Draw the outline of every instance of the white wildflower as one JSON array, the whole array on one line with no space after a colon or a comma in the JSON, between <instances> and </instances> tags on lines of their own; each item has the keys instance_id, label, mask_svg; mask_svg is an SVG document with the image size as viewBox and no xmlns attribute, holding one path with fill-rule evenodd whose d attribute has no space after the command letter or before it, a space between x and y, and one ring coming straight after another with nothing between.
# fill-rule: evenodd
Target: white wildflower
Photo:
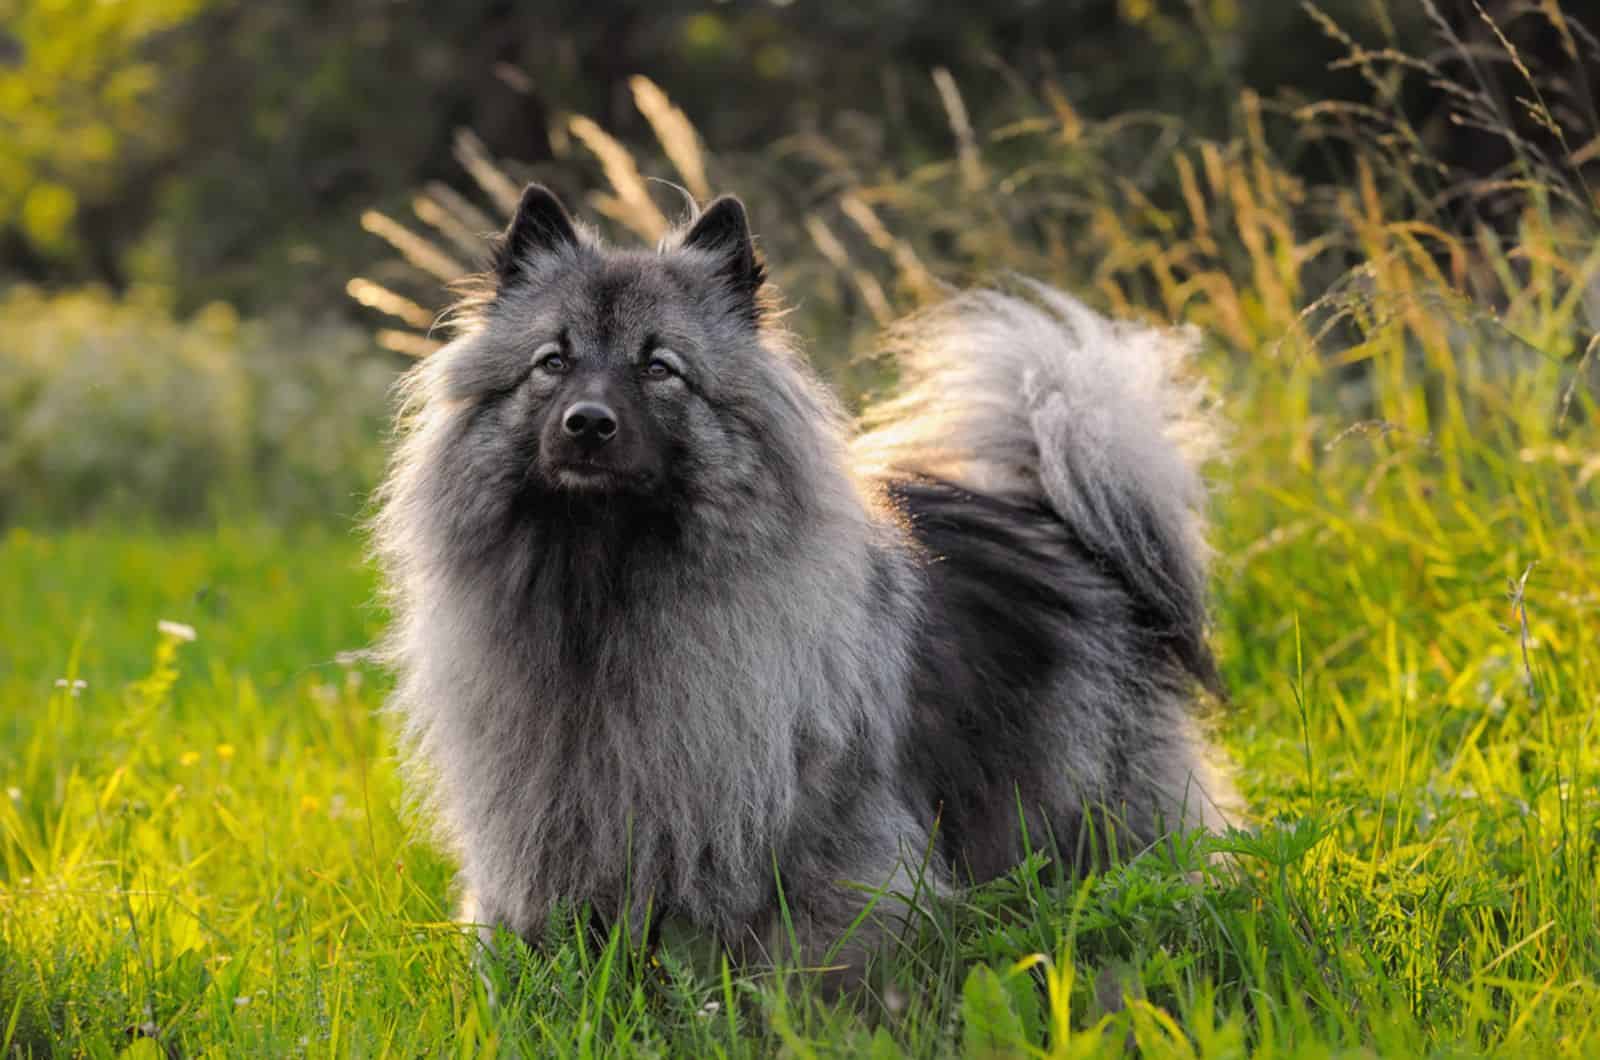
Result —
<instances>
[{"instance_id":1,"label":"white wildflower","mask_svg":"<svg viewBox=\"0 0 1600 1060\"><path fill-rule=\"evenodd\" d=\"M157 625L158 631L162 634L184 642L193 642L197 636L195 629L191 625L164 619L159 621Z\"/></svg>"}]
</instances>

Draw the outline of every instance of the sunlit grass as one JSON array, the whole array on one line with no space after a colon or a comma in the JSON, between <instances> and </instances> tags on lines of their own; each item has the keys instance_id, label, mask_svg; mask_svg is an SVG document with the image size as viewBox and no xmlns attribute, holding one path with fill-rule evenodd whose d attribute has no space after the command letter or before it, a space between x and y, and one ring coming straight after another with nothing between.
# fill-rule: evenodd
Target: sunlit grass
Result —
<instances>
[{"instance_id":1,"label":"sunlit grass","mask_svg":"<svg viewBox=\"0 0 1600 1060\"><path fill-rule=\"evenodd\" d=\"M678 940L652 955L557 924L551 949L475 968L467 937L451 924L450 866L407 813L381 708L385 679L358 655L382 626L357 539L341 530L162 535L110 527L49 536L12 530L0 556L0 1053L298 1054L769 1055L1237 1056L1600 1055L1600 410L1596 403L1600 244L1582 173L1553 156L1519 160L1519 207L1490 226L1447 215L1422 138L1324 104L1283 115L1245 96L1234 143L1196 143L1138 118L1088 123L1054 85L1041 88L1035 111L999 128L972 120L947 76L935 86L953 121L952 158L904 172L799 139L781 146L790 165L813 165L836 197L774 224L766 243L787 286L809 298L794 319L826 336L817 358L852 390L883 381L870 360L845 361L841 335L937 294L940 274L1016 268L1076 287L1112 311L1199 324L1232 437L1216 481L1216 643L1232 700L1215 721L1253 815L1245 830L1215 842L1178 840L1087 881L1062 881L1042 858L995 885L927 907L870 992L836 1007L814 998L807 974L739 971ZM698 192L730 178L655 85L634 83L671 170L634 156L591 122L573 129L612 187L589 203L620 228L652 234L666 223L640 176L672 171ZM1341 129L1358 143L1348 182L1305 188L1273 154L1267 122ZM416 209L456 270L479 208L436 186ZM516 183L468 137L461 156L486 199L502 206ZM410 295L359 282L352 292L415 328L429 315ZM445 269L421 238L401 238L407 257ZM389 344L422 354L425 340L395 331ZM1372 77L1387 76L1375 51L1358 57Z\"/></svg>"},{"instance_id":2,"label":"sunlit grass","mask_svg":"<svg viewBox=\"0 0 1600 1060\"><path fill-rule=\"evenodd\" d=\"M1252 832L1223 841L1233 865L1216 868L1183 843L1081 884L1059 883L1046 865L937 909L889 963L885 988L856 1002L865 1016L815 1003L801 974L782 981L664 954L654 961L557 929L573 941L505 970L491 1006L462 935L450 925L449 867L406 816L380 707L385 679L349 653L370 643L380 624L356 540L342 533L234 531L174 538L106 529L45 537L14 530L0 547L0 781L0 1025L7 1048L113 1054L144 1036L183 1053L412 1053L504 1047L534 1055L636 1050L680 1055L851 1054L1117 1053L1131 1040L1151 1055L1503 1053L1600 1049L1593 1013L1600 1004L1600 757L1595 729L1600 693L1600 606L1595 479L1551 442L1562 366L1534 357L1516 371L1535 397L1467 418L1430 411L1426 431L1366 429L1295 412L1297 367L1228 381L1234 456L1218 473L1218 645L1234 702L1218 722L1257 818ZM1558 446L1578 455L1597 452L1593 405L1580 390ZM1377 334L1375 376L1408 381L1407 350ZM1450 349L1458 367L1505 353L1473 339ZM193 643L157 628L163 620L193 626Z\"/></svg>"}]
</instances>

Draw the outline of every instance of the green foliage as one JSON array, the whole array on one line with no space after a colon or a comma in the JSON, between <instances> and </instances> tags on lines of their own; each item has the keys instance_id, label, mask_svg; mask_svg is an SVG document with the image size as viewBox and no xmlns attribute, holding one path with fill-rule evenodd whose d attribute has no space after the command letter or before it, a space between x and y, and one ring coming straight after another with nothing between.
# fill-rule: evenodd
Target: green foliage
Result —
<instances>
[{"instance_id":1,"label":"green foliage","mask_svg":"<svg viewBox=\"0 0 1600 1060\"><path fill-rule=\"evenodd\" d=\"M151 40L192 18L206 0L143 0L137 3L108 3L92 0L5 0L0 21L13 61L0 63L0 231L14 226L32 249L51 258L87 253L75 221L83 200L101 204L120 193L122 182L139 178L142 163L172 148L172 117L157 95L162 72L144 50Z\"/></svg>"},{"instance_id":2,"label":"green foliage","mask_svg":"<svg viewBox=\"0 0 1600 1060\"><path fill-rule=\"evenodd\" d=\"M112 515L187 521L229 510L261 511L276 517L348 517L359 509L381 463L376 443L386 422L393 365L370 353L367 338L347 326L306 327L243 322L226 306L212 305L185 322L174 318L156 296L136 294L120 301L94 289L50 296L19 287L0 298L0 522L46 523Z\"/></svg>"},{"instance_id":3,"label":"green foliage","mask_svg":"<svg viewBox=\"0 0 1600 1060\"><path fill-rule=\"evenodd\" d=\"M943 158L950 134L928 71L946 66L963 85L974 115L1003 112L1046 79L1058 81L1080 111L1095 119L1138 109L1166 113L1217 139L1230 134L1230 104L1241 88L1368 101L1373 93L1358 77L1327 66L1339 53L1296 3L995 0L982 5L890 0L835 4L588 4L565 0L511 6L491 0L421 3L212 0L129 2L0 0L0 237L6 269L32 282L170 282L185 309L221 298L254 315L289 304L321 309L338 302L342 281L371 254L354 222L369 205L400 211L416 186L452 173L454 135L468 127L522 172L563 155L570 114L587 115L636 145L647 131L625 104L628 78L643 72L665 87L729 156L751 158L782 138L799 147L816 134L905 163ZM1340 22L1384 43L1415 41L1423 18L1415 4L1381 17L1367 0L1323 0ZM789 204L809 205L831 188L762 159Z\"/></svg>"}]
</instances>

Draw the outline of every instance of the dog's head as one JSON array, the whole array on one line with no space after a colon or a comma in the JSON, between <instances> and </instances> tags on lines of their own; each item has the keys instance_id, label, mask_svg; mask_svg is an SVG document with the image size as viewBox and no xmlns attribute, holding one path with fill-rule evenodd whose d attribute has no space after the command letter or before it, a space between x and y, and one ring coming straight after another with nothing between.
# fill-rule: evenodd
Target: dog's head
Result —
<instances>
[{"instance_id":1,"label":"dog's head","mask_svg":"<svg viewBox=\"0 0 1600 1060\"><path fill-rule=\"evenodd\" d=\"M742 204L730 197L715 201L671 247L658 253L608 250L580 235L558 200L546 188L530 185L500 243L492 278L496 291L485 307L477 335L454 351L446 382L451 396L486 407L501 435L525 456L534 485L555 493L656 495L684 487L697 462L728 460L735 441L719 410L727 405L726 391L745 375L739 362L758 356L759 292L763 278Z\"/></svg>"},{"instance_id":2,"label":"dog's head","mask_svg":"<svg viewBox=\"0 0 1600 1060\"><path fill-rule=\"evenodd\" d=\"M514 218L500 239L487 285L463 334L426 363L420 393L433 425L426 443L402 452L402 461L425 461L430 505L458 508L440 515L452 525L518 516L569 521L590 512L699 516L702 524L749 527L754 519L780 525L812 501L819 468L839 466L837 412L831 398L770 327L763 288L765 271L753 243L745 209L736 198L720 198L655 250L609 248L578 227L549 190L535 184L526 189Z\"/></svg>"}]
</instances>

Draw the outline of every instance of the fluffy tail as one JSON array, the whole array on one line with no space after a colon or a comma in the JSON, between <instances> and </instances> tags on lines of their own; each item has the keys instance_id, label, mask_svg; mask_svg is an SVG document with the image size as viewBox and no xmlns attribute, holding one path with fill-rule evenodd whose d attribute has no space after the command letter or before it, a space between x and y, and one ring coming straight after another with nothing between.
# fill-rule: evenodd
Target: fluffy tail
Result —
<instances>
[{"instance_id":1,"label":"fluffy tail","mask_svg":"<svg viewBox=\"0 0 1600 1060\"><path fill-rule=\"evenodd\" d=\"M1185 369L1197 342L1193 334L1110 320L1051 287L1023 280L1016 294L987 290L967 292L907 321L890 335L903 378L900 395L869 410L854 454L869 473L932 475L979 492L1052 509L1092 553L1117 573L1192 676L1214 689L1218 684L1204 636L1208 551L1205 541L1205 492L1198 466L1218 450L1205 387Z\"/></svg>"}]
</instances>

